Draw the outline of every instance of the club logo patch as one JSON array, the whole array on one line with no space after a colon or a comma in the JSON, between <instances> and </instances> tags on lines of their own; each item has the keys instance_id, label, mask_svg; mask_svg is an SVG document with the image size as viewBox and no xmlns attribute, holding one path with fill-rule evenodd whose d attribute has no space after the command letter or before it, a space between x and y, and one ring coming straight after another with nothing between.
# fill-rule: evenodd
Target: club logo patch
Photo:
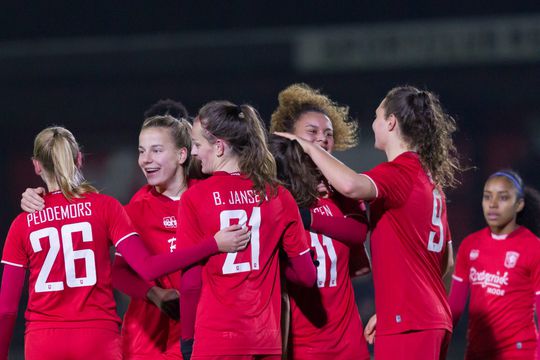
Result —
<instances>
[{"instance_id":1,"label":"club logo patch","mask_svg":"<svg viewBox=\"0 0 540 360\"><path fill-rule=\"evenodd\" d=\"M514 251L507 251L504 265L505 267L510 269L515 267L520 254Z\"/></svg>"},{"instance_id":2,"label":"club logo patch","mask_svg":"<svg viewBox=\"0 0 540 360\"><path fill-rule=\"evenodd\" d=\"M470 260L476 260L479 256L479 250L477 249L472 249L470 252L469 256Z\"/></svg>"},{"instance_id":3,"label":"club logo patch","mask_svg":"<svg viewBox=\"0 0 540 360\"><path fill-rule=\"evenodd\" d=\"M163 224L165 227L166 228L176 228L177 226L177 221L175 217L173 216L169 216L171 217L164 217L163 220Z\"/></svg>"}]
</instances>

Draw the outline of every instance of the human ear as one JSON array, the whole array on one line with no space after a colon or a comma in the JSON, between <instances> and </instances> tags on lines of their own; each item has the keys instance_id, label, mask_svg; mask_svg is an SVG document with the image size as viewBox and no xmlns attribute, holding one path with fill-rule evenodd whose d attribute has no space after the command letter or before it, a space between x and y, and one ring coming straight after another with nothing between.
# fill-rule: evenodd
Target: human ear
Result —
<instances>
[{"instance_id":1,"label":"human ear","mask_svg":"<svg viewBox=\"0 0 540 360\"><path fill-rule=\"evenodd\" d=\"M77 168L79 168L80 169L82 165L82 153L79 151L77 154L76 164Z\"/></svg>"},{"instance_id":2,"label":"human ear","mask_svg":"<svg viewBox=\"0 0 540 360\"><path fill-rule=\"evenodd\" d=\"M32 158L32 162L34 167L34 170L36 175L40 176L42 172L42 168L40 163L36 159Z\"/></svg>"},{"instance_id":3,"label":"human ear","mask_svg":"<svg viewBox=\"0 0 540 360\"><path fill-rule=\"evenodd\" d=\"M397 124L397 119L395 115L394 114L390 114L386 119L387 123L387 127L388 131L393 131Z\"/></svg>"},{"instance_id":4,"label":"human ear","mask_svg":"<svg viewBox=\"0 0 540 360\"><path fill-rule=\"evenodd\" d=\"M179 163L180 164L182 165L183 164L186 162L188 155L188 153L187 148L184 147L178 150L177 151Z\"/></svg>"},{"instance_id":5,"label":"human ear","mask_svg":"<svg viewBox=\"0 0 540 360\"><path fill-rule=\"evenodd\" d=\"M516 212L517 213L518 213L522 211L525 205L525 202L523 198L521 198L517 201Z\"/></svg>"},{"instance_id":6,"label":"human ear","mask_svg":"<svg viewBox=\"0 0 540 360\"><path fill-rule=\"evenodd\" d=\"M219 157L223 156L225 152L225 144L223 140L218 139L215 144L216 148L216 156Z\"/></svg>"}]
</instances>

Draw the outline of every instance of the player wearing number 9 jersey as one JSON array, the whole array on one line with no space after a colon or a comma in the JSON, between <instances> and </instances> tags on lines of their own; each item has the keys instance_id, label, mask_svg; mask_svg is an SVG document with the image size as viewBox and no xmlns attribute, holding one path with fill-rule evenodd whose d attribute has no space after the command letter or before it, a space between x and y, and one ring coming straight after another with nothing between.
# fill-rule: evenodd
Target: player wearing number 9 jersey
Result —
<instances>
[{"instance_id":1,"label":"player wearing number 9 jersey","mask_svg":"<svg viewBox=\"0 0 540 360\"><path fill-rule=\"evenodd\" d=\"M182 339L185 344L189 342L190 329L186 329L186 318L197 306L193 350L193 359L206 359L230 356L240 359L281 359L280 306L280 284L278 250L281 245L289 257L290 265L286 270L291 278L310 287L315 281L315 268L312 262L297 206L289 192L277 184L275 162L268 149L262 121L254 109L247 105L237 106L229 102L221 101L208 103L200 111L194 123L192 136L193 142L192 154L201 161L203 173L213 175L185 192L180 201L178 234L177 239L179 248L199 242L210 233L236 223L249 227L252 238L247 249L241 252L210 257L202 266L202 286L198 305L189 298L198 298L196 267L183 273L181 288ZM184 345L185 358L189 355Z\"/></svg>"},{"instance_id":2,"label":"player wearing number 9 jersey","mask_svg":"<svg viewBox=\"0 0 540 360\"><path fill-rule=\"evenodd\" d=\"M305 151L309 154L323 174L337 190L348 197L372 201L371 210L372 233L371 242L374 286L377 317L375 349L376 359L444 359L452 326L449 306L446 300L442 277L451 254L449 243L450 235L447 225L445 199L441 188L455 184L454 172L460 168L451 136L456 129L454 120L444 112L437 97L429 91L421 91L409 85L392 89L377 108L372 127L375 135L375 148L385 151L388 161L363 174L358 174L320 148L308 142L298 139ZM279 134L294 139L290 134Z\"/></svg>"},{"instance_id":3,"label":"player wearing number 9 jersey","mask_svg":"<svg viewBox=\"0 0 540 360\"><path fill-rule=\"evenodd\" d=\"M44 210L30 214L24 213L15 218L8 234L2 259L4 270L0 295L0 359L6 359L15 320L17 307L24 282L25 268L29 268L29 300L26 314L25 359L117 359L121 357L118 327L119 323L112 294L111 275L110 246L114 245L130 265L146 280L152 280L169 272L178 270L217 252L216 245L222 248L223 243L210 239L203 241L199 247L187 249L181 254L170 254L151 256L137 236L127 215L117 200L99 193L84 180L80 171L81 155L77 142L69 131L60 127L51 127L40 132L35 139L33 162L36 173L45 181L49 192L46 196ZM229 249L234 251L243 246L239 243Z\"/></svg>"}]
</instances>

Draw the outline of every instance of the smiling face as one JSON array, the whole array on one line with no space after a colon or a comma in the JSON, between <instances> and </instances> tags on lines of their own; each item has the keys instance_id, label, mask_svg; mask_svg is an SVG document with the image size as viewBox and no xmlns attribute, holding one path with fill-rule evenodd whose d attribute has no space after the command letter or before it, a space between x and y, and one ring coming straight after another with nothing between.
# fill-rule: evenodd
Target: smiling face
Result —
<instances>
[{"instance_id":1,"label":"smiling face","mask_svg":"<svg viewBox=\"0 0 540 360\"><path fill-rule=\"evenodd\" d=\"M155 186L160 193L167 193L168 189L177 185L182 178L182 165L185 160L185 156L182 156L182 149L177 148L168 129L159 127L151 127L141 130L139 137L139 152L138 163L146 178L149 185Z\"/></svg>"},{"instance_id":2,"label":"smiling face","mask_svg":"<svg viewBox=\"0 0 540 360\"><path fill-rule=\"evenodd\" d=\"M203 174L212 174L216 169L216 165L218 157L216 144L210 143L203 134L203 129L200 121L197 118L194 122L192 130L192 148L191 155L200 161Z\"/></svg>"},{"instance_id":3,"label":"smiling face","mask_svg":"<svg viewBox=\"0 0 540 360\"><path fill-rule=\"evenodd\" d=\"M502 176L494 176L486 182L484 189L482 204L485 219L492 232L496 234L508 234L515 230L517 226L516 221L517 213L523 209L524 203L523 199L518 198L518 192L516 188L510 180Z\"/></svg>"},{"instance_id":4,"label":"smiling face","mask_svg":"<svg viewBox=\"0 0 540 360\"><path fill-rule=\"evenodd\" d=\"M293 134L307 141L318 144L328 152L332 152L334 145L333 126L329 117L319 112L309 111L302 114L295 122L293 130Z\"/></svg>"}]
</instances>

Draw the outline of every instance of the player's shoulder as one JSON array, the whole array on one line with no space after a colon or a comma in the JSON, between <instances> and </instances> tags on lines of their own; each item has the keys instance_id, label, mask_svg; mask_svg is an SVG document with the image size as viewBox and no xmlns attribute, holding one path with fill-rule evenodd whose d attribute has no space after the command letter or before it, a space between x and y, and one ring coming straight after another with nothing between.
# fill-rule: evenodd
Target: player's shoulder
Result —
<instances>
[{"instance_id":1,"label":"player's shoulder","mask_svg":"<svg viewBox=\"0 0 540 360\"><path fill-rule=\"evenodd\" d=\"M149 194L150 194L153 188L151 185L147 184L145 185L143 185L132 197L129 202L130 203L135 202L145 197Z\"/></svg>"},{"instance_id":2,"label":"player's shoulder","mask_svg":"<svg viewBox=\"0 0 540 360\"><path fill-rule=\"evenodd\" d=\"M463 247L469 246L469 247L474 245L477 244L488 235L489 235L489 229L487 228L483 228L481 229L476 231L466 236L465 237L461 242L460 246Z\"/></svg>"},{"instance_id":3,"label":"player's shoulder","mask_svg":"<svg viewBox=\"0 0 540 360\"><path fill-rule=\"evenodd\" d=\"M22 212L21 211L14 219L11 224L10 232L11 231L20 229L24 227L29 223L28 219L30 218L28 217L32 217L32 213Z\"/></svg>"},{"instance_id":4,"label":"player's shoulder","mask_svg":"<svg viewBox=\"0 0 540 360\"><path fill-rule=\"evenodd\" d=\"M536 247L540 247L540 238L533 233L532 231L527 228L523 226L519 226L521 227L516 231L519 231L518 236L526 241L531 244L531 245Z\"/></svg>"},{"instance_id":5,"label":"player's shoulder","mask_svg":"<svg viewBox=\"0 0 540 360\"><path fill-rule=\"evenodd\" d=\"M88 193L75 201L80 202L91 202L93 207L98 207L102 209L105 208L121 208L122 204L118 200L112 196L100 193Z\"/></svg>"}]
</instances>

